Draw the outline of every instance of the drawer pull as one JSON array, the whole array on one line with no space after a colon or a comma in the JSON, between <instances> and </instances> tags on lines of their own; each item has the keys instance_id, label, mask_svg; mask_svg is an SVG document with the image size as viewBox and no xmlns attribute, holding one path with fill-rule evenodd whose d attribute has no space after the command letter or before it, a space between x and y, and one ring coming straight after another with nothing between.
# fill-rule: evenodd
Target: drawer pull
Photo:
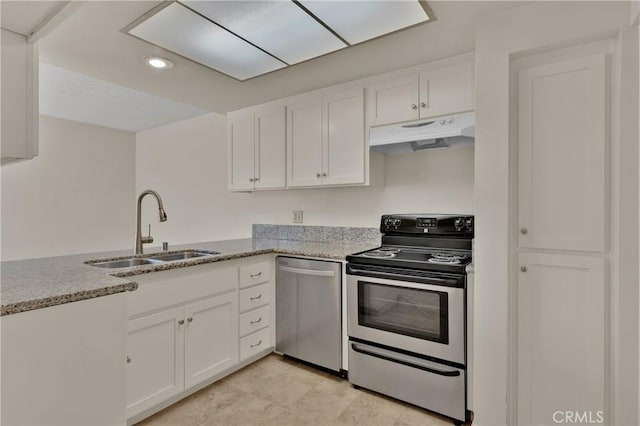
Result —
<instances>
[{"instance_id":1,"label":"drawer pull","mask_svg":"<svg viewBox=\"0 0 640 426\"><path fill-rule=\"evenodd\" d=\"M261 322L262 321L262 317L259 317L258 319L254 321L250 321L250 324L256 324Z\"/></svg>"},{"instance_id":2,"label":"drawer pull","mask_svg":"<svg viewBox=\"0 0 640 426\"><path fill-rule=\"evenodd\" d=\"M259 295L255 297L250 297L250 300L257 300L261 298L262 296L262 294Z\"/></svg>"},{"instance_id":3,"label":"drawer pull","mask_svg":"<svg viewBox=\"0 0 640 426\"><path fill-rule=\"evenodd\" d=\"M255 278L261 276L262 274L262 272L257 272L259 273L251 274L250 275L251 278Z\"/></svg>"},{"instance_id":4,"label":"drawer pull","mask_svg":"<svg viewBox=\"0 0 640 426\"><path fill-rule=\"evenodd\" d=\"M251 344L250 347L253 348L261 345L262 344L262 340L259 340L259 342L255 344Z\"/></svg>"},{"instance_id":5,"label":"drawer pull","mask_svg":"<svg viewBox=\"0 0 640 426\"><path fill-rule=\"evenodd\" d=\"M184 322L184 320L179 320L178 323L180 325L184 325L185 320Z\"/></svg>"},{"instance_id":6,"label":"drawer pull","mask_svg":"<svg viewBox=\"0 0 640 426\"><path fill-rule=\"evenodd\" d=\"M187 322L191 323L192 321L193 323L193 317L189 317L188 319L187 317Z\"/></svg>"},{"instance_id":7,"label":"drawer pull","mask_svg":"<svg viewBox=\"0 0 640 426\"><path fill-rule=\"evenodd\" d=\"M126 356L126 361L127 363L131 363L132 362L132 358L130 356Z\"/></svg>"}]
</instances>

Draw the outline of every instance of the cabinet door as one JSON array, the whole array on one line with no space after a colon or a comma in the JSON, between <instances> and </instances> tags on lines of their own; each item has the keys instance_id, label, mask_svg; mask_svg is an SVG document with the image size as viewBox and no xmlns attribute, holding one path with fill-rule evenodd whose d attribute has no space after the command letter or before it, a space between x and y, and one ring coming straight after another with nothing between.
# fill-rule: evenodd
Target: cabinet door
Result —
<instances>
[{"instance_id":1,"label":"cabinet door","mask_svg":"<svg viewBox=\"0 0 640 426\"><path fill-rule=\"evenodd\" d=\"M518 279L517 359L518 371L518 424L527 425L553 424L553 412L560 410L569 410L573 412L591 412L594 418L604 407L606 345L605 334L605 303L606 299L605 280L605 260L597 257L527 253L520 253L520 266L526 268L526 272L520 272Z\"/></svg>"},{"instance_id":2,"label":"cabinet door","mask_svg":"<svg viewBox=\"0 0 640 426\"><path fill-rule=\"evenodd\" d=\"M127 350L127 417L129 418L181 392L184 388L184 325L180 325L179 321L183 319L183 308L175 308L129 321L128 327Z\"/></svg>"},{"instance_id":3,"label":"cabinet door","mask_svg":"<svg viewBox=\"0 0 640 426\"><path fill-rule=\"evenodd\" d=\"M278 106L260 109L255 114L255 136L256 140L255 149L255 163L256 167L255 174L255 188L285 188L286 167L285 160L286 143L285 110L285 106Z\"/></svg>"},{"instance_id":4,"label":"cabinet door","mask_svg":"<svg viewBox=\"0 0 640 426\"><path fill-rule=\"evenodd\" d=\"M450 114L473 110L473 65L469 62L441 69L420 73L420 118L424 118Z\"/></svg>"},{"instance_id":5,"label":"cabinet door","mask_svg":"<svg viewBox=\"0 0 640 426\"><path fill-rule=\"evenodd\" d=\"M344 91L323 97L323 171L322 184L356 184L365 182L365 151L366 147L364 135L364 88L359 88L354 90Z\"/></svg>"},{"instance_id":6,"label":"cabinet door","mask_svg":"<svg viewBox=\"0 0 640 426\"><path fill-rule=\"evenodd\" d=\"M373 112L372 125L380 125L419 119L418 103L419 83L417 74L405 77L388 79L377 83L371 88L371 101L373 105L372 112Z\"/></svg>"},{"instance_id":7,"label":"cabinet door","mask_svg":"<svg viewBox=\"0 0 640 426\"><path fill-rule=\"evenodd\" d=\"M321 185L322 161L322 104L320 96L303 99L287 105L287 186L292 187Z\"/></svg>"},{"instance_id":8,"label":"cabinet door","mask_svg":"<svg viewBox=\"0 0 640 426\"><path fill-rule=\"evenodd\" d=\"M237 292L212 298L185 306L186 331L185 344L185 387L189 388L225 370L238 362L238 315Z\"/></svg>"},{"instance_id":9,"label":"cabinet door","mask_svg":"<svg viewBox=\"0 0 640 426\"><path fill-rule=\"evenodd\" d=\"M529 67L519 71L518 103L519 197L519 246L524 247L573 250L605 251L605 185L606 181L605 154L607 142L606 58L603 54L594 56Z\"/></svg>"},{"instance_id":10,"label":"cabinet door","mask_svg":"<svg viewBox=\"0 0 640 426\"><path fill-rule=\"evenodd\" d=\"M2 122L1 135L2 147L1 145L2 164L22 159L27 159L38 155L38 54L36 46L28 42L25 36L1 28L1 73L3 95L1 101Z\"/></svg>"},{"instance_id":11,"label":"cabinet door","mask_svg":"<svg viewBox=\"0 0 640 426\"><path fill-rule=\"evenodd\" d=\"M239 112L229 116L228 129L228 188L231 190L249 190L254 188L255 169L254 158L254 146L255 142L254 121L254 112Z\"/></svg>"}]
</instances>

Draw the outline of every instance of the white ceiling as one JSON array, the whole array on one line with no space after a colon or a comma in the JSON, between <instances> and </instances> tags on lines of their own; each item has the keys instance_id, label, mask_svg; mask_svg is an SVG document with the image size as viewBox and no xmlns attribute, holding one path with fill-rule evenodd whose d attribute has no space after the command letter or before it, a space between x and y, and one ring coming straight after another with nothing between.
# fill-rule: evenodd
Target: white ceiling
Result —
<instances>
[{"instance_id":1,"label":"white ceiling","mask_svg":"<svg viewBox=\"0 0 640 426\"><path fill-rule=\"evenodd\" d=\"M43 21L63 7L68 1L57 1L53 0L41 1L8 1L4 0L0 2L1 27L25 35L30 35Z\"/></svg>"},{"instance_id":2,"label":"white ceiling","mask_svg":"<svg viewBox=\"0 0 640 426\"><path fill-rule=\"evenodd\" d=\"M474 50L475 40L475 25L480 17L521 4L521 2L449 1L430 1L429 4L437 20L345 49L243 82L238 81L125 34L121 30L149 10L158 5L161 1L89 1L41 41L41 57L44 62L210 111L223 113L244 107L324 87ZM159 72L144 65L142 56L162 55L176 63L173 69Z\"/></svg>"},{"instance_id":3,"label":"white ceiling","mask_svg":"<svg viewBox=\"0 0 640 426\"><path fill-rule=\"evenodd\" d=\"M40 114L129 131L140 131L204 114L207 111L188 105L172 101L137 90L122 86L47 64L41 63L39 70L39 104Z\"/></svg>"}]
</instances>

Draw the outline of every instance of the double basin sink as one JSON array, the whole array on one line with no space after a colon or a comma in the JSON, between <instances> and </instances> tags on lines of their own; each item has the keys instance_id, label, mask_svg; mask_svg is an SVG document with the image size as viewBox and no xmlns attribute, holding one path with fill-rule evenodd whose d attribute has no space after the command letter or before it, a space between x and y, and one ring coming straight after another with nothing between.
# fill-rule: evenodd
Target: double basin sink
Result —
<instances>
[{"instance_id":1,"label":"double basin sink","mask_svg":"<svg viewBox=\"0 0 640 426\"><path fill-rule=\"evenodd\" d=\"M220 254L219 252L195 250L183 250L174 252L154 254L142 257L133 257L123 258L106 261L90 261L86 263L90 265L103 268L127 268L131 267L155 264L160 264L168 262L215 256Z\"/></svg>"}]
</instances>

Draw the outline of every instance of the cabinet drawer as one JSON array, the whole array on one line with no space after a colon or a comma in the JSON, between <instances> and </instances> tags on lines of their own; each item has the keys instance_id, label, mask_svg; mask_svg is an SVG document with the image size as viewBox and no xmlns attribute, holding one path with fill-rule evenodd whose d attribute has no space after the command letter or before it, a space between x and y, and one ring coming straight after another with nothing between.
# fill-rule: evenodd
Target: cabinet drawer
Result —
<instances>
[{"instance_id":1,"label":"cabinet drawer","mask_svg":"<svg viewBox=\"0 0 640 426\"><path fill-rule=\"evenodd\" d=\"M270 271L270 261L262 262L244 266L239 267L240 288L244 288L250 286L263 283L269 281Z\"/></svg>"},{"instance_id":2,"label":"cabinet drawer","mask_svg":"<svg viewBox=\"0 0 640 426\"><path fill-rule=\"evenodd\" d=\"M268 305L261 308L241 314L240 317L239 331L241 337L266 327L270 326L270 306Z\"/></svg>"},{"instance_id":3,"label":"cabinet drawer","mask_svg":"<svg viewBox=\"0 0 640 426\"><path fill-rule=\"evenodd\" d=\"M270 347L271 346L270 337L270 329L268 327L264 329L249 335L240 339L240 361L242 361L253 355L262 351Z\"/></svg>"},{"instance_id":4,"label":"cabinet drawer","mask_svg":"<svg viewBox=\"0 0 640 426\"><path fill-rule=\"evenodd\" d=\"M251 309L263 306L268 304L270 300L270 292L269 283L245 289L240 291L239 304L240 312L245 312Z\"/></svg>"}]
</instances>

